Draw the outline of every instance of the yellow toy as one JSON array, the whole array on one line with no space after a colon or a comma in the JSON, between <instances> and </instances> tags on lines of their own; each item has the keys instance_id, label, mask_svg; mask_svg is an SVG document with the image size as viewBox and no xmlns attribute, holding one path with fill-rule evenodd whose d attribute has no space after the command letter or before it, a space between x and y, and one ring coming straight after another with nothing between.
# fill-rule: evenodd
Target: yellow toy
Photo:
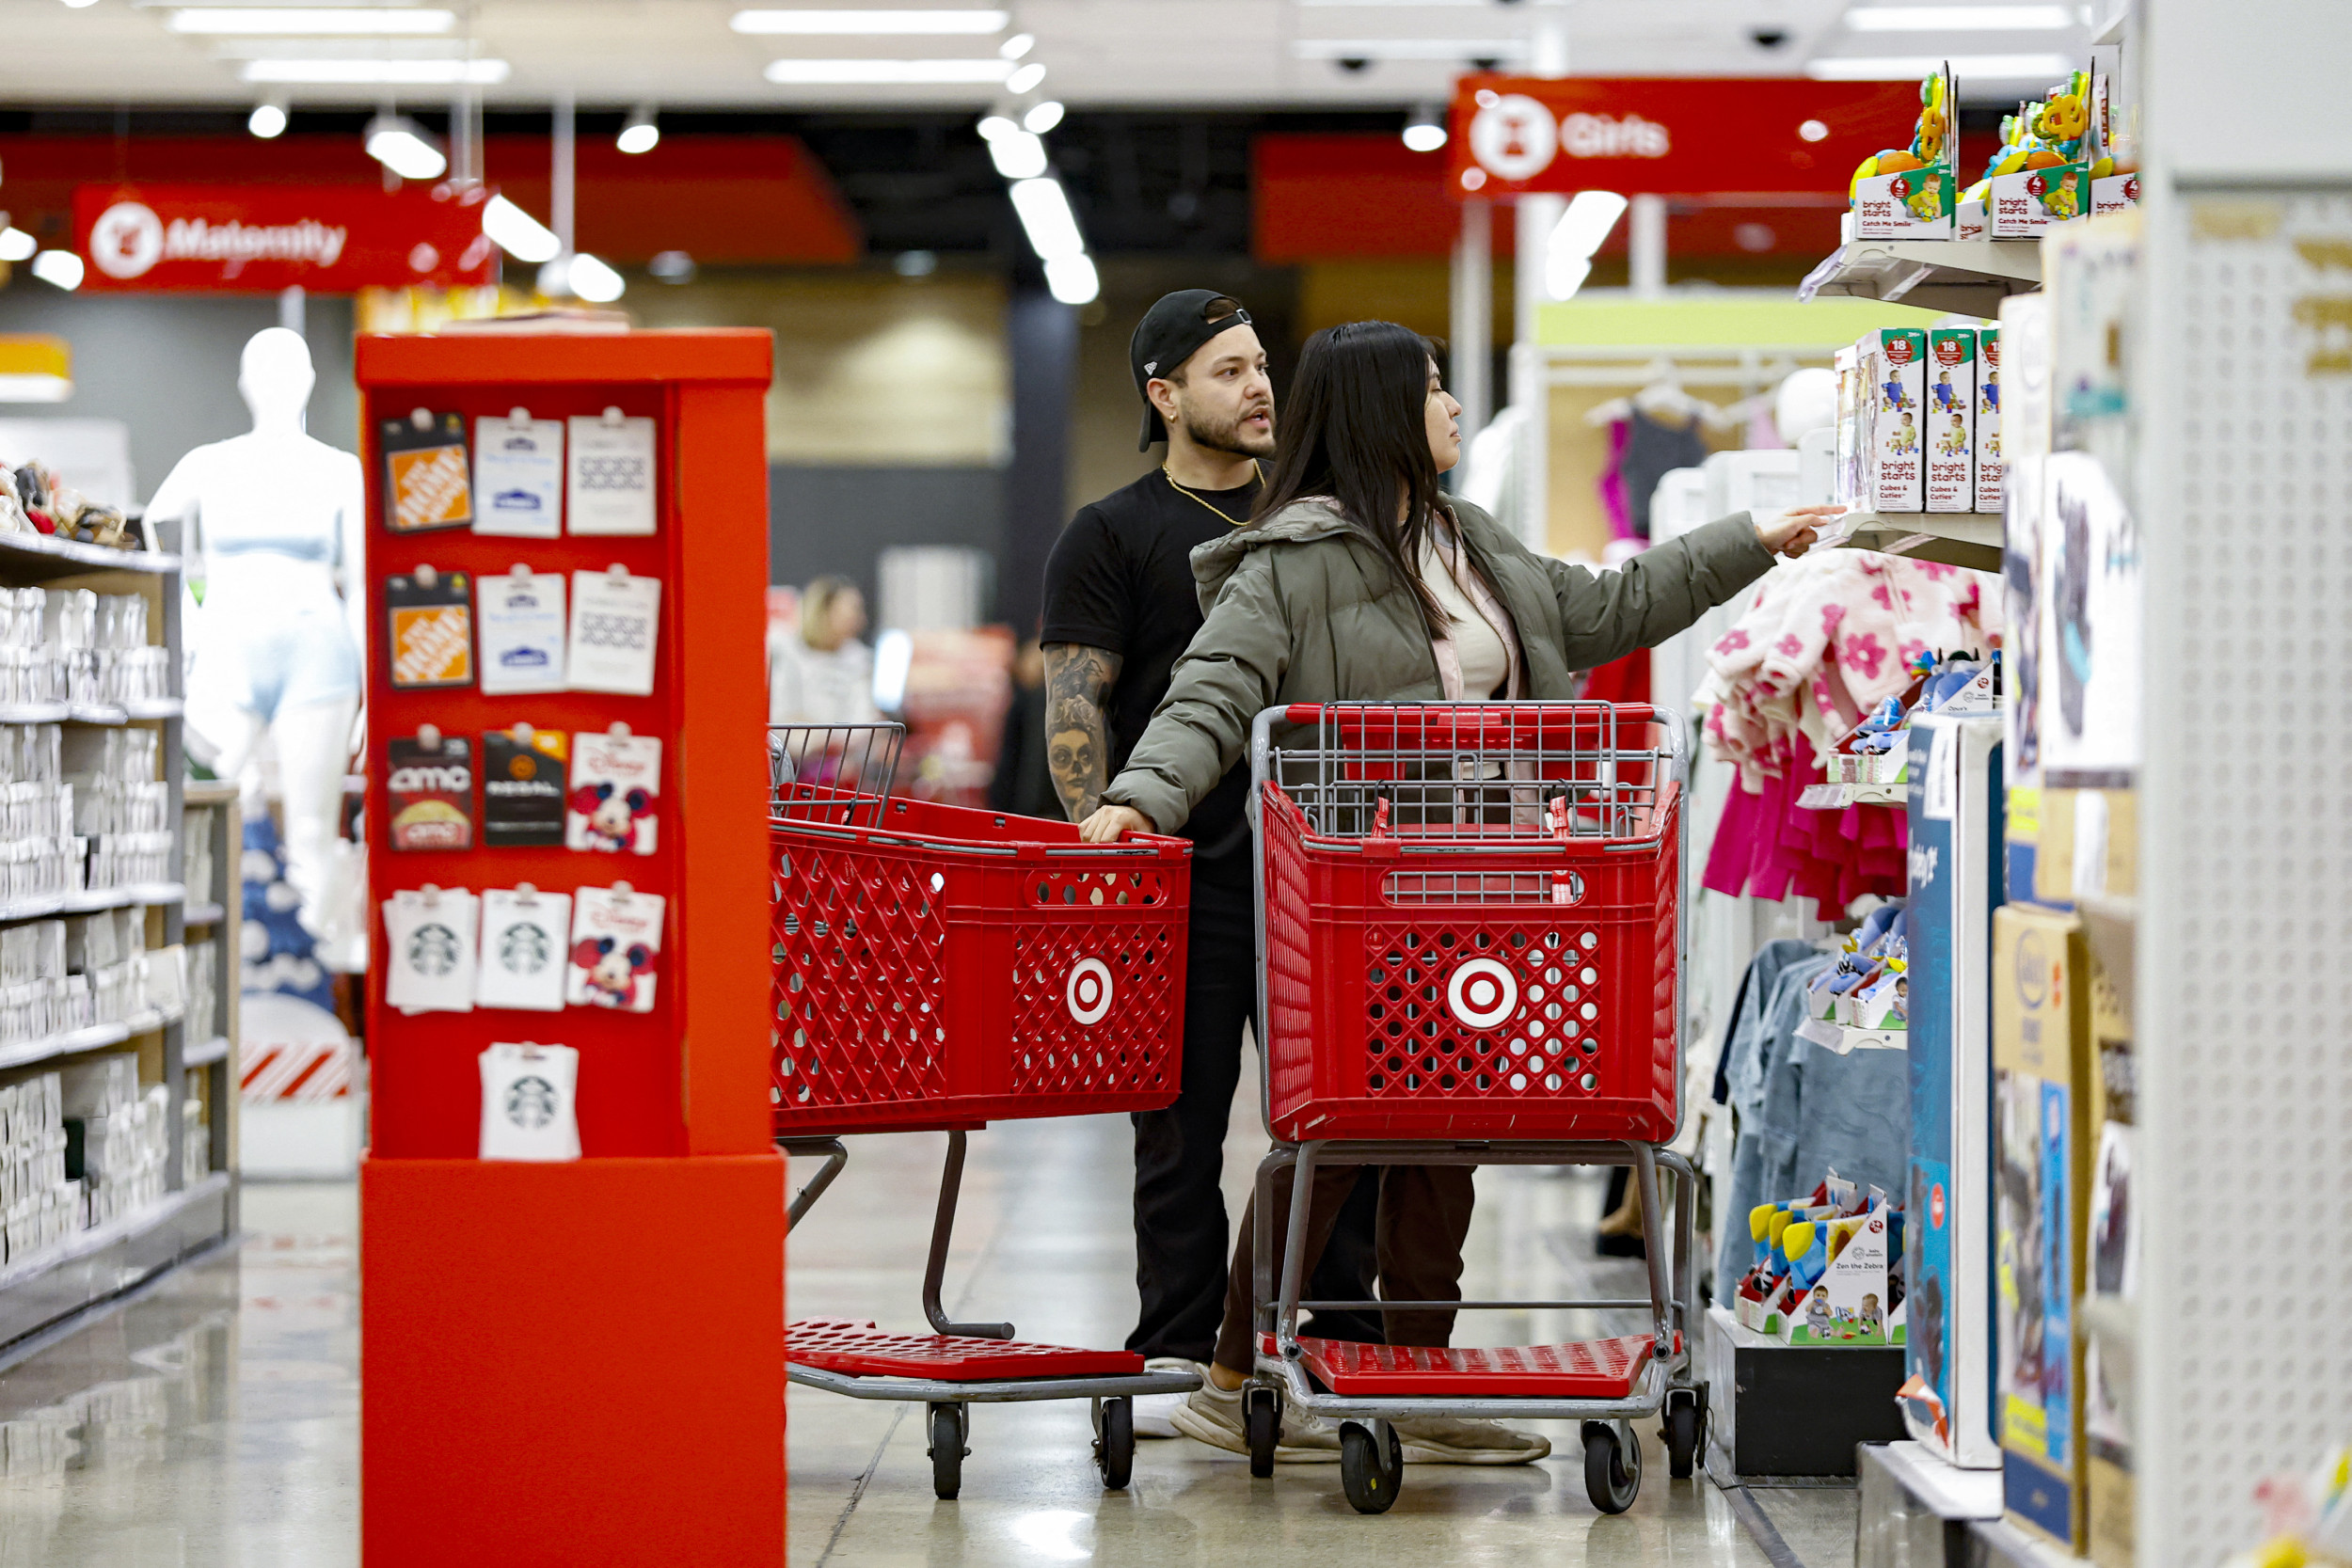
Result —
<instances>
[{"instance_id":1,"label":"yellow toy","mask_svg":"<svg viewBox=\"0 0 2352 1568\"><path fill-rule=\"evenodd\" d=\"M2075 71L2062 84L2053 87L2035 113L2033 134L2060 155L2056 161L2073 162L2081 156L2083 140L2090 127L2091 85L2088 71Z\"/></svg>"},{"instance_id":2,"label":"yellow toy","mask_svg":"<svg viewBox=\"0 0 2352 1568\"><path fill-rule=\"evenodd\" d=\"M1915 135L1908 150L1884 150L1863 161L1850 182L1850 200L1856 196L1862 180L1934 166L1944 159L1950 126L1947 79L1940 71L1923 78L1920 90L1922 108L1915 128ZM1915 196L1912 204L1915 212L1927 222L1941 214L1932 207L1921 209Z\"/></svg>"}]
</instances>

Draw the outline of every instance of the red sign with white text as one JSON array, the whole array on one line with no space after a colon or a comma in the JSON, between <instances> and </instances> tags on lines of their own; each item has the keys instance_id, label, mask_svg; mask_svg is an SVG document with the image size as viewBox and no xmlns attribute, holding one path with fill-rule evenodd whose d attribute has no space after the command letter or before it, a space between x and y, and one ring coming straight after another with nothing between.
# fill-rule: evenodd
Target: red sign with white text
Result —
<instances>
[{"instance_id":1,"label":"red sign with white text","mask_svg":"<svg viewBox=\"0 0 2352 1568\"><path fill-rule=\"evenodd\" d=\"M474 286L497 281L497 250L482 231L482 207L487 194L479 186L461 192L444 183L387 192L362 185L236 186L84 184L76 188L73 204L75 245L87 262L83 288L115 292L275 293L292 285L321 293L351 293L365 286Z\"/></svg>"},{"instance_id":2,"label":"red sign with white text","mask_svg":"<svg viewBox=\"0 0 2352 1568\"><path fill-rule=\"evenodd\" d=\"M1689 195L1835 193L1842 202L1853 167L1879 150L1908 146L1919 109L1916 82L1836 83L1795 78L1537 78L1471 75L1459 80L1452 110L1448 190L1456 198L1505 198L1522 193L1605 189L1624 194Z\"/></svg>"}]
</instances>

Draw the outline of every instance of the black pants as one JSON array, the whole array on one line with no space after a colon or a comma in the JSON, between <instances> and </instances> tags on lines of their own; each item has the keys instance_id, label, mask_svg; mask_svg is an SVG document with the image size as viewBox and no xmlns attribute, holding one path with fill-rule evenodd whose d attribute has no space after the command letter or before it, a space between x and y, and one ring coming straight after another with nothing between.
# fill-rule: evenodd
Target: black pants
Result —
<instances>
[{"instance_id":1,"label":"black pants","mask_svg":"<svg viewBox=\"0 0 2352 1568\"><path fill-rule=\"evenodd\" d=\"M1145 1355L1211 1360L1223 1314L1232 1236L1219 1181L1232 1100L1243 1080L1242 1026L1254 1020L1257 1001L1254 924L1246 857L1237 867L1196 864L1192 880L1181 1091L1175 1103L1166 1110L1135 1115L1135 1202L1140 1319L1125 1348ZM1377 1182L1369 1180L1349 1196L1309 1285L1309 1297L1370 1300L1375 1294ZM1323 1338L1382 1342L1381 1324L1375 1314L1324 1313L1314 1320L1311 1332Z\"/></svg>"}]
</instances>

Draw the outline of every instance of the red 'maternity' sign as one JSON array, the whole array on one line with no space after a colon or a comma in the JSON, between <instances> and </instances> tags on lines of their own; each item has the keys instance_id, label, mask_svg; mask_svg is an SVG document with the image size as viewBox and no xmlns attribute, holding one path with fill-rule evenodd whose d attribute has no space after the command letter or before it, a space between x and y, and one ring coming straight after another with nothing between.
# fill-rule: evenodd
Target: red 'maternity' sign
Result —
<instances>
[{"instance_id":1,"label":"red 'maternity' sign","mask_svg":"<svg viewBox=\"0 0 2352 1568\"><path fill-rule=\"evenodd\" d=\"M1791 78L1535 78L1473 75L1460 79L1452 109L1449 188L1455 197L1503 198L1521 193L1606 189L1625 194L1695 195L1835 192L1842 198L1853 167L1875 151L1910 143L1918 109L1918 85L1900 82L1837 83Z\"/></svg>"},{"instance_id":2,"label":"red 'maternity' sign","mask_svg":"<svg viewBox=\"0 0 2352 1568\"><path fill-rule=\"evenodd\" d=\"M497 248L482 232L483 190L413 184L394 193L355 184L215 186L85 184L74 192L74 241L87 264L83 287L93 291L273 293L292 285L325 293L347 293L370 286L486 284L497 280Z\"/></svg>"}]
</instances>

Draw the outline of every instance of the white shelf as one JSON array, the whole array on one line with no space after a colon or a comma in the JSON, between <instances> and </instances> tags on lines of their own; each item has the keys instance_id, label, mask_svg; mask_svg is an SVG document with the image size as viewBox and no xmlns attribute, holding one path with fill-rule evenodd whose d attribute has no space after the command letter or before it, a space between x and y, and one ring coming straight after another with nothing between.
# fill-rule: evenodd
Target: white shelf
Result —
<instances>
[{"instance_id":1,"label":"white shelf","mask_svg":"<svg viewBox=\"0 0 2352 1568\"><path fill-rule=\"evenodd\" d=\"M1826 1020L1807 1020L1793 1032L1800 1037L1843 1056L1861 1050L1907 1051L1907 1029L1869 1029L1841 1024Z\"/></svg>"},{"instance_id":2,"label":"white shelf","mask_svg":"<svg viewBox=\"0 0 2352 1568\"><path fill-rule=\"evenodd\" d=\"M0 1048L0 1069L20 1068L58 1057L123 1043L139 1035L159 1029L182 1017L180 1011L149 1008L126 1021L98 1023L86 1028Z\"/></svg>"},{"instance_id":3,"label":"white shelf","mask_svg":"<svg viewBox=\"0 0 2352 1568\"><path fill-rule=\"evenodd\" d=\"M46 895L0 905L0 925L66 913L82 913L138 905L164 905L180 901L184 891L178 883L158 883Z\"/></svg>"},{"instance_id":4,"label":"white shelf","mask_svg":"<svg viewBox=\"0 0 2352 1568\"><path fill-rule=\"evenodd\" d=\"M226 1059L230 1052L231 1042L227 1036L217 1036L205 1040L192 1043L183 1051L183 1069L204 1067Z\"/></svg>"},{"instance_id":5,"label":"white shelf","mask_svg":"<svg viewBox=\"0 0 2352 1568\"><path fill-rule=\"evenodd\" d=\"M182 557L171 553L124 550L58 539L51 534L0 532L0 572L12 571L49 578L83 571L109 569L165 575L180 571Z\"/></svg>"},{"instance_id":6,"label":"white shelf","mask_svg":"<svg viewBox=\"0 0 2352 1568\"><path fill-rule=\"evenodd\" d=\"M74 1233L66 1242L24 1262L0 1269L0 1291L7 1291L67 1262L93 1254L162 1223L183 1208L226 1190L230 1179L227 1171L216 1171L180 1191L167 1194L161 1201L136 1212Z\"/></svg>"},{"instance_id":7,"label":"white shelf","mask_svg":"<svg viewBox=\"0 0 2352 1568\"><path fill-rule=\"evenodd\" d=\"M1863 548L1921 561L1996 573L2003 569L2004 522L2000 515L1971 513L1882 513L1859 511L1837 516L1816 548Z\"/></svg>"},{"instance_id":8,"label":"white shelf","mask_svg":"<svg viewBox=\"0 0 2352 1568\"><path fill-rule=\"evenodd\" d=\"M227 913L225 907L220 904L207 902L199 904L188 904L183 911L183 925L193 926L197 925L215 926L226 923Z\"/></svg>"},{"instance_id":9,"label":"white shelf","mask_svg":"<svg viewBox=\"0 0 2352 1568\"><path fill-rule=\"evenodd\" d=\"M184 706L179 698L169 698L127 705L71 705L61 702L0 705L0 723L72 722L94 725L119 726L136 720L157 720L180 717Z\"/></svg>"},{"instance_id":10,"label":"white shelf","mask_svg":"<svg viewBox=\"0 0 2352 1568\"><path fill-rule=\"evenodd\" d=\"M73 710L64 702L0 704L0 723L40 723L64 721L72 716Z\"/></svg>"},{"instance_id":11,"label":"white shelf","mask_svg":"<svg viewBox=\"0 0 2352 1568\"><path fill-rule=\"evenodd\" d=\"M181 717L184 706L182 699L174 697L135 701L125 705L123 709L128 720L162 720Z\"/></svg>"},{"instance_id":12,"label":"white shelf","mask_svg":"<svg viewBox=\"0 0 2352 1568\"><path fill-rule=\"evenodd\" d=\"M1856 240L1848 242L1817 265L1798 288L1799 299L1847 297L1870 299L1991 319L1997 315L2000 299L2014 293L2037 292L2041 286L2040 243L2034 240Z\"/></svg>"},{"instance_id":13,"label":"white shelf","mask_svg":"<svg viewBox=\"0 0 2352 1568\"><path fill-rule=\"evenodd\" d=\"M1807 786L1800 795L1798 805L1806 810L1840 810L1854 804L1899 805L1908 802L1909 784L1902 782L1868 784L1819 784Z\"/></svg>"}]
</instances>

